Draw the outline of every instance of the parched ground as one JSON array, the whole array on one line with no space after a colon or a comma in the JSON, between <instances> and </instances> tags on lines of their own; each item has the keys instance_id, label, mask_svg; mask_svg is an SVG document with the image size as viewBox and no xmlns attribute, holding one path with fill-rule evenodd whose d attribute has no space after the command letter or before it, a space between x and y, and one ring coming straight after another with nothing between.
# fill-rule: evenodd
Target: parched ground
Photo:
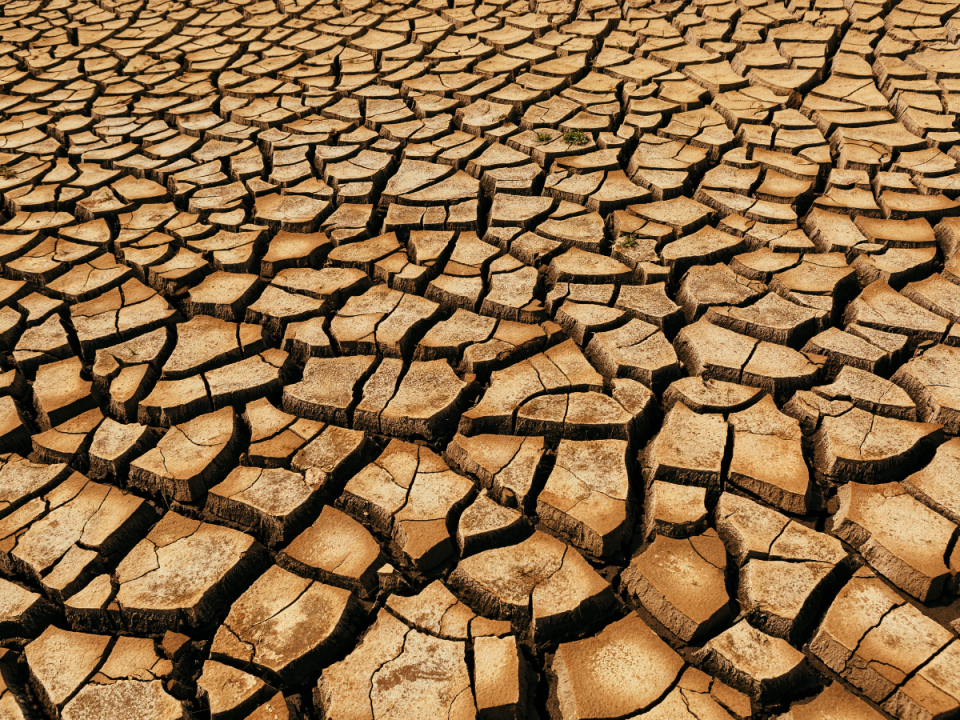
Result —
<instances>
[{"instance_id":1,"label":"parched ground","mask_svg":"<svg viewBox=\"0 0 960 720\"><path fill-rule=\"evenodd\" d=\"M365 0L0 0L0 720L944 720L960 713L960 0L676 0L403 0L395 4Z\"/></svg>"}]
</instances>

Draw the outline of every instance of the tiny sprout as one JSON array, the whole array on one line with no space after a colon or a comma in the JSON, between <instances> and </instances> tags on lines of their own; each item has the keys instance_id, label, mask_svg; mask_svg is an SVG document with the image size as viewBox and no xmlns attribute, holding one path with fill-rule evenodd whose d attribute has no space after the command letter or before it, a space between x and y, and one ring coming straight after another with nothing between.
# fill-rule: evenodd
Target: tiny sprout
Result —
<instances>
[{"instance_id":1,"label":"tiny sprout","mask_svg":"<svg viewBox=\"0 0 960 720\"><path fill-rule=\"evenodd\" d=\"M734 624L744 619L748 620L755 620L761 611L762 609L760 604L756 603L743 609L735 620Z\"/></svg>"},{"instance_id":2,"label":"tiny sprout","mask_svg":"<svg viewBox=\"0 0 960 720\"><path fill-rule=\"evenodd\" d=\"M0 177L7 179L11 179L16 177L17 173L11 168L5 165L0 165Z\"/></svg>"},{"instance_id":3,"label":"tiny sprout","mask_svg":"<svg viewBox=\"0 0 960 720\"><path fill-rule=\"evenodd\" d=\"M570 145L586 145L589 141L589 137L583 130L569 130L563 134L563 140Z\"/></svg>"},{"instance_id":4,"label":"tiny sprout","mask_svg":"<svg viewBox=\"0 0 960 720\"><path fill-rule=\"evenodd\" d=\"M542 143L551 140L551 134L545 131L539 131L535 133L535 138L537 141Z\"/></svg>"},{"instance_id":5,"label":"tiny sprout","mask_svg":"<svg viewBox=\"0 0 960 720\"><path fill-rule=\"evenodd\" d=\"M631 233L624 233L621 237L619 244L620 247L629 248L637 246L637 240L635 236Z\"/></svg>"}]
</instances>

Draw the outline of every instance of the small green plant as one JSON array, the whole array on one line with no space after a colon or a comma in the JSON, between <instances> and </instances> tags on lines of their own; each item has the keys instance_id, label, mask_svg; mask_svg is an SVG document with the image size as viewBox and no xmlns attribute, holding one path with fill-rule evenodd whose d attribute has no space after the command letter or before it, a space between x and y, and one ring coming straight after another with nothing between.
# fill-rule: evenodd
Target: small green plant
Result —
<instances>
[{"instance_id":1,"label":"small green plant","mask_svg":"<svg viewBox=\"0 0 960 720\"><path fill-rule=\"evenodd\" d=\"M744 619L749 620L755 620L761 611L761 605L757 603L750 606L743 608L737 618L735 619L734 624Z\"/></svg>"},{"instance_id":2,"label":"small green plant","mask_svg":"<svg viewBox=\"0 0 960 720\"><path fill-rule=\"evenodd\" d=\"M0 165L0 177L7 179L11 179L16 177L17 173L11 168L5 165Z\"/></svg>"},{"instance_id":3,"label":"small green plant","mask_svg":"<svg viewBox=\"0 0 960 720\"><path fill-rule=\"evenodd\" d=\"M543 131L536 131L535 138L540 143L551 141L551 136L549 132Z\"/></svg>"},{"instance_id":4,"label":"small green plant","mask_svg":"<svg viewBox=\"0 0 960 720\"><path fill-rule=\"evenodd\" d=\"M563 134L563 140L570 145L579 145L577 146L585 145L589 142L590 138L583 130L569 130Z\"/></svg>"},{"instance_id":5,"label":"small green plant","mask_svg":"<svg viewBox=\"0 0 960 720\"><path fill-rule=\"evenodd\" d=\"M637 246L637 238L631 233L623 233L619 242L619 247L629 248Z\"/></svg>"}]
</instances>

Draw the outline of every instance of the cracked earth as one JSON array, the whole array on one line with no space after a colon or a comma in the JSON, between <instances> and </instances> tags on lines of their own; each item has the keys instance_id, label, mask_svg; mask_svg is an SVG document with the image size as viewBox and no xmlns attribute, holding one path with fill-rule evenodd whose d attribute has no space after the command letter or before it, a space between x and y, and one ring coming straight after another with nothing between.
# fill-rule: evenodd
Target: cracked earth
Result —
<instances>
[{"instance_id":1,"label":"cracked earth","mask_svg":"<svg viewBox=\"0 0 960 720\"><path fill-rule=\"evenodd\" d=\"M946 720L960 711L960 0L400 0L0 0L0 720Z\"/></svg>"}]
</instances>

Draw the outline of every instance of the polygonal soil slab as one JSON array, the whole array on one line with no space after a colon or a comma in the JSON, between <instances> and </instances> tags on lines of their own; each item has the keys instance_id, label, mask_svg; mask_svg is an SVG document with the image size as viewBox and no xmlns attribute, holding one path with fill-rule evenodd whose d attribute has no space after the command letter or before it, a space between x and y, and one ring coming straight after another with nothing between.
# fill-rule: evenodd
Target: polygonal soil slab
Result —
<instances>
[{"instance_id":1,"label":"polygonal soil slab","mask_svg":"<svg viewBox=\"0 0 960 720\"><path fill-rule=\"evenodd\" d=\"M635 614L630 615L609 625L594 637L560 645L553 660L552 671L556 678L551 688L564 718L604 718L627 717L651 707L673 685L684 666L684 661Z\"/></svg>"},{"instance_id":2,"label":"polygonal soil slab","mask_svg":"<svg viewBox=\"0 0 960 720\"><path fill-rule=\"evenodd\" d=\"M0 556L0 564L6 572L19 574L41 584L47 593L60 600L70 596L94 575L102 571L104 564L116 559L140 540L156 517L154 509L142 499L113 487L91 481L75 472L66 480L41 498L34 499L3 520L0 532L4 540Z\"/></svg>"},{"instance_id":3,"label":"polygonal soil slab","mask_svg":"<svg viewBox=\"0 0 960 720\"><path fill-rule=\"evenodd\" d=\"M577 441L562 440L557 450L556 464L538 498L537 512L544 525L571 538L573 544L595 556L605 556L619 551L631 528L633 516L633 502L627 460L628 443L616 440Z\"/></svg>"},{"instance_id":4,"label":"polygonal soil slab","mask_svg":"<svg viewBox=\"0 0 960 720\"><path fill-rule=\"evenodd\" d=\"M890 698L907 679L929 663L949 644L955 645L952 634L933 620L927 617L886 585L867 568L861 568L837 595L810 643L810 652L874 702L882 703ZM955 696L945 707L958 707Z\"/></svg>"},{"instance_id":5,"label":"polygonal soil slab","mask_svg":"<svg viewBox=\"0 0 960 720\"><path fill-rule=\"evenodd\" d=\"M530 509L535 494L534 481L544 450L544 439L535 437L525 438L501 435L477 435L469 438L457 433L446 448L444 456L466 474L474 476L481 487L490 491L491 495L504 506Z\"/></svg>"},{"instance_id":6,"label":"polygonal soil slab","mask_svg":"<svg viewBox=\"0 0 960 720\"><path fill-rule=\"evenodd\" d=\"M381 549L372 535L357 521L333 507L325 506L314 523L291 541L277 557L277 562L282 566L298 574L352 590L365 598L376 592L379 586L377 571L385 562Z\"/></svg>"},{"instance_id":7,"label":"polygonal soil slab","mask_svg":"<svg viewBox=\"0 0 960 720\"><path fill-rule=\"evenodd\" d=\"M130 482L136 487L177 501L191 501L201 498L216 481L225 475L237 456L238 432L238 420L232 408L225 408L171 428L153 449L131 463Z\"/></svg>"},{"instance_id":8,"label":"polygonal soil slab","mask_svg":"<svg viewBox=\"0 0 960 720\"><path fill-rule=\"evenodd\" d=\"M462 560L449 577L450 585L486 616L530 624L535 639L540 640L561 635L607 607L612 599L610 588L606 581L589 566L576 550L539 531L519 544L486 551Z\"/></svg>"},{"instance_id":9,"label":"polygonal soil slab","mask_svg":"<svg viewBox=\"0 0 960 720\"><path fill-rule=\"evenodd\" d=\"M102 720L147 712L153 717L163 720L174 720L182 717L185 710L182 703L166 692L164 681L172 674L173 666L159 655L152 640L128 637L112 638L108 636L65 631L52 626L24 649L31 683L47 711L65 719L95 718Z\"/></svg>"},{"instance_id":10,"label":"polygonal soil slab","mask_svg":"<svg viewBox=\"0 0 960 720\"><path fill-rule=\"evenodd\" d=\"M468 480L449 469L442 459L427 448L393 439L376 461L368 465L347 482L338 504L358 519L393 539L403 560L422 572L431 569L453 555L455 545L449 529L450 520L472 499L475 489Z\"/></svg>"},{"instance_id":11,"label":"polygonal soil slab","mask_svg":"<svg viewBox=\"0 0 960 720\"><path fill-rule=\"evenodd\" d=\"M302 474L278 468L268 469L245 467L236 467L222 482L210 489L204 510L207 517L229 524L233 524L244 530L251 532L268 546L274 546L292 538L308 521L317 503L320 489L319 483L308 483Z\"/></svg>"},{"instance_id":12,"label":"polygonal soil slab","mask_svg":"<svg viewBox=\"0 0 960 720\"><path fill-rule=\"evenodd\" d=\"M319 710L324 718L348 717L409 718L444 716L453 718L470 717L474 712L474 701L465 656L465 643L437 638L409 627L382 609L375 622L352 653L345 659L324 670L318 684Z\"/></svg>"},{"instance_id":13,"label":"polygonal soil slab","mask_svg":"<svg viewBox=\"0 0 960 720\"><path fill-rule=\"evenodd\" d=\"M356 602L349 591L299 577L274 565L236 600L214 638L211 650L212 657L221 657L243 664L250 663L259 668L275 673L286 682L297 685L310 675L312 667L322 655L334 653L349 640L351 615L356 612Z\"/></svg>"},{"instance_id":14,"label":"polygonal soil slab","mask_svg":"<svg viewBox=\"0 0 960 720\"><path fill-rule=\"evenodd\" d=\"M135 546L119 564L113 574L117 589L92 608L88 605L104 591L98 578L71 599L70 604L79 611L85 610L93 616L113 598L117 602L115 611L129 627L144 632L154 632L159 628L175 630L185 627L200 627L223 611L224 604L237 594L244 578L263 565L263 550L253 538L237 531L189 519L169 511L143 540Z\"/></svg>"},{"instance_id":15,"label":"polygonal soil slab","mask_svg":"<svg viewBox=\"0 0 960 720\"><path fill-rule=\"evenodd\" d=\"M732 617L735 608L725 588L726 551L715 531L709 530L704 534L684 539L676 539L658 536L650 546L635 555L620 578L625 590L641 604L663 625L687 643L708 635Z\"/></svg>"},{"instance_id":16,"label":"polygonal soil slab","mask_svg":"<svg viewBox=\"0 0 960 720\"><path fill-rule=\"evenodd\" d=\"M535 395L565 391L602 390L602 378L592 367L571 339L540 354L502 370L492 373L489 387L477 405L462 414L458 431L466 435L488 432L508 432L512 429L513 415L521 405Z\"/></svg>"},{"instance_id":17,"label":"polygonal soil slab","mask_svg":"<svg viewBox=\"0 0 960 720\"><path fill-rule=\"evenodd\" d=\"M708 642L700 652L704 668L719 677L733 687L749 695L755 700L761 702L770 702L780 698L798 695L816 684L815 678L803 654L781 639L772 637L751 626L745 619Z\"/></svg>"},{"instance_id":18,"label":"polygonal soil slab","mask_svg":"<svg viewBox=\"0 0 960 720\"><path fill-rule=\"evenodd\" d=\"M838 490L839 509L830 522L831 532L857 549L871 566L898 587L924 602L936 599L943 592L944 584L960 567L960 556L953 555L951 546L957 532L957 525L933 511L911 495L898 483L871 485L848 483Z\"/></svg>"}]
</instances>

